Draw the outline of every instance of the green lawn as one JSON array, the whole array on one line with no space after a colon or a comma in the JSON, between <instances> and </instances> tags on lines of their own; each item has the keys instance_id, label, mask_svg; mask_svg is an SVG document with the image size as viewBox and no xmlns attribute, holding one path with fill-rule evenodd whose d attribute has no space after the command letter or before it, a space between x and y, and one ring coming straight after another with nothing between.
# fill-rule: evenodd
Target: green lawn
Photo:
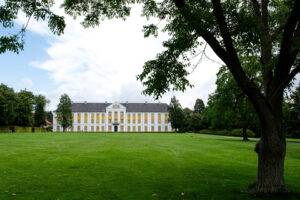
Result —
<instances>
[{"instance_id":1,"label":"green lawn","mask_svg":"<svg viewBox=\"0 0 300 200\"><path fill-rule=\"evenodd\" d=\"M49 134L0 134L0 199L48 200L91 199L117 200L121 199L136 200L157 199L251 199L255 198L244 191L255 180L256 172L256 156L253 150L255 142L243 142L238 138L205 135L187 134L178 135L174 134ZM300 140L288 141L286 165L286 182L290 190L300 193ZM300 196L294 195L289 199L296 199Z\"/></svg>"}]
</instances>

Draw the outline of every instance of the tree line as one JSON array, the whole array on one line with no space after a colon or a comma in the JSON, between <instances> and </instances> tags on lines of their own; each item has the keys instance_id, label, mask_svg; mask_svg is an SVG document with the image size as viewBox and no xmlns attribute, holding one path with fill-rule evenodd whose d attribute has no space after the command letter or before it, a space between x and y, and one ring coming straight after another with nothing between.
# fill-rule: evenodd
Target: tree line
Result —
<instances>
[{"instance_id":1,"label":"tree line","mask_svg":"<svg viewBox=\"0 0 300 200\"><path fill-rule=\"evenodd\" d=\"M18 92L4 84L0 84L0 126L3 127L21 126L24 127L41 127L47 124L45 119L52 120L51 113L45 111L46 104L50 102L42 95L34 95L32 92L25 89Z\"/></svg>"},{"instance_id":2,"label":"tree line","mask_svg":"<svg viewBox=\"0 0 300 200\"><path fill-rule=\"evenodd\" d=\"M213 133L218 130L220 134L230 134L231 130L240 129L240 134L243 138L243 140L248 140L248 136L249 132L255 134L256 137L260 137L262 128L257 114L248 99L239 88L232 76L225 67L222 67L217 74L217 79L216 83L217 87L215 91L210 95L206 107L202 99L196 100L193 110L189 108L183 108L178 99L174 96L169 104L170 120L173 128L179 132L197 132L205 130L211 130L211 132L206 133ZM283 105L283 118L282 127L283 131L287 136L300 138L300 82L294 90L286 92ZM227 130L228 132L221 131L219 130ZM236 135L233 132L232 135Z\"/></svg>"}]
</instances>

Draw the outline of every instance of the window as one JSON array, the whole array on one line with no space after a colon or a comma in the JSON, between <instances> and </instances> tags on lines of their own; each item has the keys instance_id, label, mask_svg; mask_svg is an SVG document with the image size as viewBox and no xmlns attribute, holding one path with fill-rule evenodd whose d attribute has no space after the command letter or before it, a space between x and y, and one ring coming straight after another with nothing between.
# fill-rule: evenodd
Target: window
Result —
<instances>
[{"instance_id":1,"label":"window","mask_svg":"<svg viewBox=\"0 0 300 200\"><path fill-rule=\"evenodd\" d=\"M148 126L145 126L144 129L145 132L148 132Z\"/></svg>"},{"instance_id":2,"label":"window","mask_svg":"<svg viewBox=\"0 0 300 200\"><path fill-rule=\"evenodd\" d=\"M81 123L81 113L77 113L77 122L80 123Z\"/></svg>"},{"instance_id":3,"label":"window","mask_svg":"<svg viewBox=\"0 0 300 200\"><path fill-rule=\"evenodd\" d=\"M145 113L144 116L144 123L147 124L148 122L148 113Z\"/></svg>"},{"instance_id":4,"label":"window","mask_svg":"<svg viewBox=\"0 0 300 200\"><path fill-rule=\"evenodd\" d=\"M91 131L94 132L94 126L91 126Z\"/></svg>"},{"instance_id":5,"label":"window","mask_svg":"<svg viewBox=\"0 0 300 200\"><path fill-rule=\"evenodd\" d=\"M105 115L106 114L102 113L101 120L102 120L102 124L106 123L105 122Z\"/></svg>"},{"instance_id":6,"label":"window","mask_svg":"<svg viewBox=\"0 0 300 200\"><path fill-rule=\"evenodd\" d=\"M161 124L161 113L158 113L158 123Z\"/></svg>"},{"instance_id":7,"label":"window","mask_svg":"<svg viewBox=\"0 0 300 200\"><path fill-rule=\"evenodd\" d=\"M169 114L167 113L165 113L165 122L166 124L169 123Z\"/></svg>"},{"instance_id":8,"label":"window","mask_svg":"<svg viewBox=\"0 0 300 200\"><path fill-rule=\"evenodd\" d=\"M87 132L87 126L84 126L84 131Z\"/></svg>"},{"instance_id":9,"label":"window","mask_svg":"<svg viewBox=\"0 0 300 200\"><path fill-rule=\"evenodd\" d=\"M120 115L120 119L121 117L120 122L121 123L123 124L124 122L124 112L121 112Z\"/></svg>"},{"instance_id":10,"label":"window","mask_svg":"<svg viewBox=\"0 0 300 200\"><path fill-rule=\"evenodd\" d=\"M130 113L128 113L127 116L127 123L130 124L131 118Z\"/></svg>"},{"instance_id":11,"label":"window","mask_svg":"<svg viewBox=\"0 0 300 200\"><path fill-rule=\"evenodd\" d=\"M128 126L127 129L128 133L129 132L132 130L130 128L132 127Z\"/></svg>"},{"instance_id":12,"label":"window","mask_svg":"<svg viewBox=\"0 0 300 200\"><path fill-rule=\"evenodd\" d=\"M154 124L155 118L154 113L151 113L151 123Z\"/></svg>"},{"instance_id":13,"label":"window","mask_svg":"<svg viewBox=\"0 0 300 200\"><path fill-rule=\"evenodd\" d=\"M84 122L85 124L88 123L88 113L84 113Z\"/></svg>"},{"instance_id":14,"label":"window","mask_svg":"<svg viewBox=\"0 0 300 200\"><path fill-rule=\"evenodd\" d=\"M122 131L124 131L124 126L122 124L120 127L120 131L124 132Z\"/></svg>"},{"instance_id":15,"label":"window","mask_svg":"<svg viewBox=\"0 0 300 200\"><path fill-rule=\"evenodd\" d=\"M134 112L132 118L132 123L135 124L136 122L136 114Z\"/></svg>"},{"instance_id":16,"label":"window","mask_svg":"<svg viewBox=\"0 0 300 200\"><path fill-rule=\"evenodd\" d=\"M92 114L91 112L91 123L94 123L95 121L94 117L95 117L93 112Z\"/></svg>"},{"instance_id":17,"label":"window","mask_svg":"<svg viewBox=\"0 0 300 200\"><path fill-rule=\"evenodd\" d=\"M155 131L154 126L151 126L151 131L154 132Z\"/></svg>"},{"instance_id":18,"label":"window","mask_svg":"<svg viewBox=\"0 0 300 200\"><path fill-rule=\"evenodd\" d=\"M77 126L77 131L80 132L81 131L81 127L79 126Z\"/></svg>"},{"instance_id":19,"label":"window","mask_svg":"<svg viewBox=\"0 0 300 200\"><path fill-rule=\"evenodd\" d=\"M96 126L96 131L99 132L100 131L100 127L98 126Z\"/></svg>"},{"instance_id":20,"label":"window","mask_svg":"<svg viewBox=\"0 0 300 200\"><path fill-rule=\"evenodd\" d=\"M132 128L133 133L134 132L136 131L136 127L134 125Z\"/></svg>"},{"instance_id":21,"label":"window","mask_svg":"<svg viewBox=\"0 0 300 200\"><path fill-rule=\"evenodd\" d=\"M141 132L141 126L138 126L138 132Z\"/></svg>"},{"instance_id":22,"label":"window","mask_svg":"<svg viewBox=\"0 0 300 200\"><path fill-rule=\"evenodd\" d=\"M118 112L114 112L114 122L118 122Z\"/></svg>"},{"instance_id":23,"label":"window","mask_svg":"<svg viewBox=\"0 0 300 200\"><path fill-rule=\"evenodd\" d=\"M97 113L96 116L96 123L99 124L100 122L100 113Z\"/></svg>"},{"instance_id":24,"label":"window","mask_svg":"<svg viewBox=\"0 0 300 200\"><path fill-rule=\"evenodd\" d=\"M138 124L141 124L141 113L138 113Z\"/></svg>"},{"instance_id":25,"label":"window","mask_svg":"<svg viewBox=\"0 0 300 200\"><path fill-rule=\"evenodd\" d=\"M158 126L158 132L161 132L161 126Z\"/></svg>"},{"instance_id":26,"label":"window","mask_svg":"<svg viewBox=\"0 0 300 200\"><path fill-rule=\"evenodd\" d=\"M111 132L112 130L112 126L109 125L108 127L108 131Z\"/></svg>"},{"instance_id":27,"label":"window","mask_svg":"<svg viewBox=\"0 0 300 200\"><path fill-rule=\"evenodd\" d=\"M112 123L112 113L111 110L108 114L108 123Z\"/></svg>"},{"instance_id":28,"label":"window","mask_svg":"<svg viewBox=\"0 0 300 200\"><path fill-rule=\"evenodd\" d=\"M168 132L168 126L165 126L165 132Z\"/></svg>"},{"instance_id":29,"label":"window","mask_svg":"<svg viewBox=\"0 0 300 200\"><path fill-rule=\"evenodd\" d=\"M105 126L101 126L103 127L101 128L103 133L105 130Z\"/></svg>"}]
</instances>

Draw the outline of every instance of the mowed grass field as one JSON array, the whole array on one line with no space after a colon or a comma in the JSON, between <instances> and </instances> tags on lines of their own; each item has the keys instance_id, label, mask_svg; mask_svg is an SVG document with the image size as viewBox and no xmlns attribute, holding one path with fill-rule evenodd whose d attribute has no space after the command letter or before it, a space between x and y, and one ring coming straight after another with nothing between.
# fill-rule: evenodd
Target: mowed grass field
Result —
<instances>
[{"instance_id":1,"label":"mowed grass field","mask_svg":"<svg viewBox=\"0 0 300 200\"><path fill-rule=\"evenodd\" d=\"M91 134L83 133L61 134L45 133L43 134L0 134L0 199L45 200L83 200L87 199L100 200L110 200L126 199L130 200L169 199L257 199L244 190L255 181L257 161L256 155L253 150L255 142L243 142L238 138L193 134ZM286 182L290 190L300 193L300 140L288 141L286 163ZM298 199L299 195L292 195L289 199Z\"/></svg>"}]
</instances>

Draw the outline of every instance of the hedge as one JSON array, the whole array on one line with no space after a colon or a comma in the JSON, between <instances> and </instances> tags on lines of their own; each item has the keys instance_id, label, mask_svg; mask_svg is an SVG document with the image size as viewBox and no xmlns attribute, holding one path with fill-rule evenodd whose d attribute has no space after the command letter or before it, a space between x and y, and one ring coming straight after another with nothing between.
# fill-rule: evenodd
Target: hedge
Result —
<instances>
[{"instance_id":1,"label":"hedge","mask_svg":"<svg viewBox=\"0 0 300 200\"><path fill-rule=\"evenodd\" d=\"M11 133L9 132L23 133L40 132L46 132L48 131L44 128L36 127L23 127L17 126L13 126L11 127L0 127L0 133Z\"/></svg>"},{"instance_id":2,"label":"hedge","mask_svg":"<svg viewBox=\"0 0 300 200\"><path fill-rule=\"evenodd\" d=\"M233 136L242 137L242 129L225 130L212 130L204 129L206 130L202 130L197 133L205 134L220 135L229 136ZM250 137L255 137L255 133L252 131L248 129L247 130L247 136Z\"/></svg>"}]
</instances>

